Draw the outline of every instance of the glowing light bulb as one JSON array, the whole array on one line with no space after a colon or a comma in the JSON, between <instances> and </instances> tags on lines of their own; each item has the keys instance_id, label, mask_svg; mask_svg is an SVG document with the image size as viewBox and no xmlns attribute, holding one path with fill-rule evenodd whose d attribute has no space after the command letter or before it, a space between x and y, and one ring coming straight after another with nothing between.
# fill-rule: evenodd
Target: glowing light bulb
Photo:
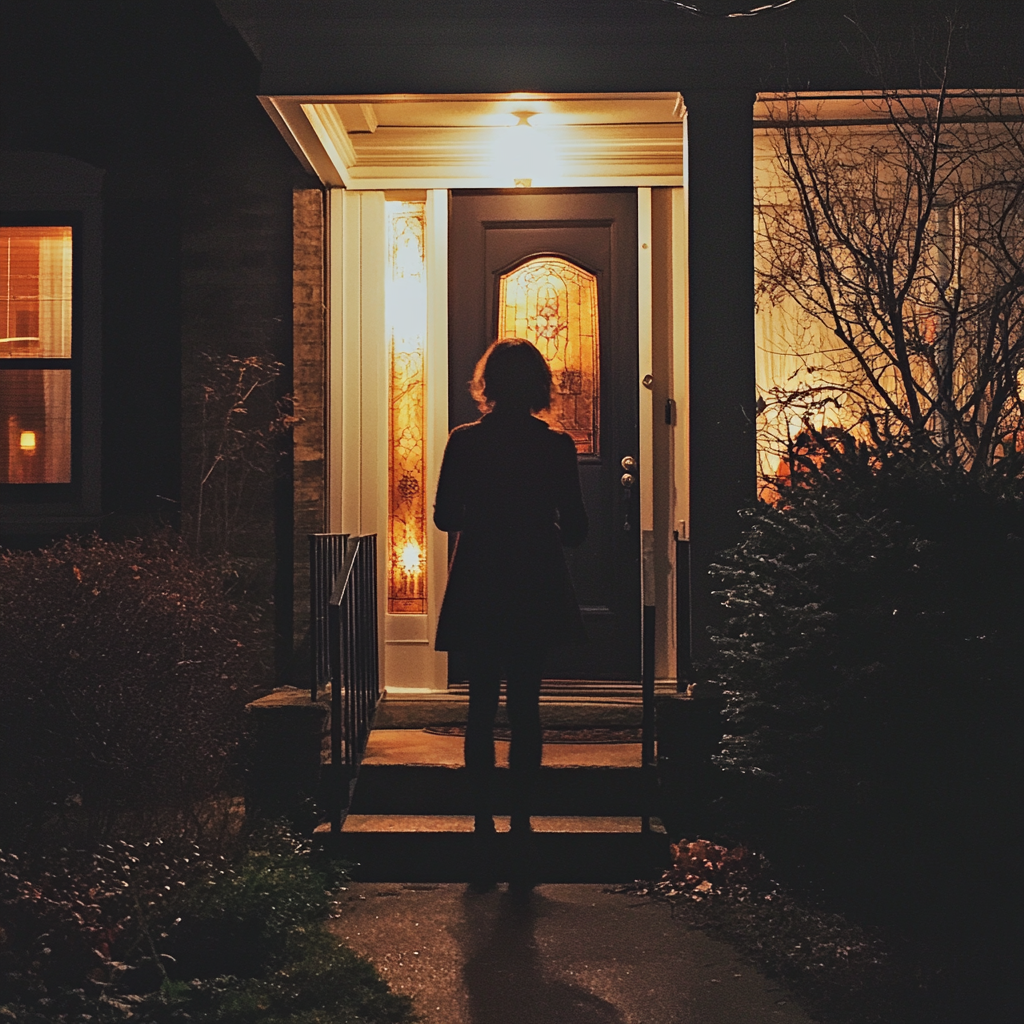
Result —
<instances>
[{"instance_id":1,"label":"glowing light bulb","mask_svg":"<svg viewBox=\"0 0 1024 1024\"><path fill-rule=\"evenodd\" d=\"M553 160L544 133L531 124L530 118L536 115L534 111L516 111L511 114L518 120L516 125L498 129L500 133L492 158L496 176L512 180L517 187L530 187L538 181L545 183L554 173Z\"/></svg>"},{"instance_id":2,"label":"glowing light bulb","mask_svg":"<svg viewBox=\"0 0 1024 1024\"><path fill-rule=\"evenodd\" d=\"M422 555L420 547L414 540L410 540L404 545L401 555L401 563L403 571L408 575L419 575L422 570Z\"/></svg>"},{"instance_id":3,"label":"glowing light bulb","mask_svg":"<svg viewBox=\"0 0 1024 1024\"><path fill-rule=\"evenodd\" d=\"M33 452L36 450L37 442L35 431L27 430L20 431L20 449L24 452Z\"/></svg>"}]
</instances>

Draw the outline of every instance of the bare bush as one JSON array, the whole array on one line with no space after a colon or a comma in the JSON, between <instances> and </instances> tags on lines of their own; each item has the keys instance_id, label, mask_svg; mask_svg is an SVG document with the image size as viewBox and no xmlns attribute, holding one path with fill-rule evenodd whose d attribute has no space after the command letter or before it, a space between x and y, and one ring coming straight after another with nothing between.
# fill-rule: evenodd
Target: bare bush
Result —
<instances>
[{"instance_id":1,"label":"bare bush","mask_svg":"<svg viewBox=\"0 0 1024 1024\"><path fill-rule=\"evenodd\" d=\"M39 552L0 553L0 665L0 816L4 842L16 842L49 825L96 840L116 835L145 836L159 832L200 831L212 798L223 789L242 731L242 711L267 673L259 661L260 630L251 616L225 598L222 572L197 560L169 537L110 542L94 537L85 541L65 540Z\"/></svg>"}]
</instances>

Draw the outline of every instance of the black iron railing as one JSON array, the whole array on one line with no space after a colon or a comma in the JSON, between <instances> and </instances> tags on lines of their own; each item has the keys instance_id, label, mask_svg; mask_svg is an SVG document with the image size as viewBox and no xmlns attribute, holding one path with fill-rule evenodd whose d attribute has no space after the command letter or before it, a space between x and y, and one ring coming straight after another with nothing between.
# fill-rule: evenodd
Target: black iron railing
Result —
<instances>
[{"instance_id":1,"label":"black iron railing","mask_svg":"<svg viewBox=\"0 0 1024 1024\"><path fill-rule=\"evenodd\" d=\"M330 825L333 833L339 830L348 787L364 750L379 692L376 548L376 536L319 535L311 538L311 552L322 556L319 564L313 559L313 573L323 580L334 575L326 607L326 627L323 647L317 648L318 628L316 607L312 613L313 666L314 678L311 695L315 700L318 694L317 673L323 669L331 692L331 776ZM316 594L320 585L315 580L310 589ZM337 570L331 574L332 563L337 564Z\"/></svg>"},{"instance_id":2,"label":"black iron railing","mask_svg":"<svg viewBox=\"0 0 1024 1024\"><path fill-rule=\"evenodd\" d=\"M345 552L348 534L309 534L310 596L311 700L316 701L321 692L330 684L330 669L328 607L335 583L345 558Z\"/></svg>"}]
</instances>

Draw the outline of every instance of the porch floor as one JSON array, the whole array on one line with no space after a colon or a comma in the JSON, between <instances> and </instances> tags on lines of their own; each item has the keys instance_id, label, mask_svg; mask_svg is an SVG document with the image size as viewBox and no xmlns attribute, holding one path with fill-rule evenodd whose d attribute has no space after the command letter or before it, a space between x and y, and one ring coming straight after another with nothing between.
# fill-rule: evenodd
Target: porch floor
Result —
<instances>
[{"instance_id":1,"label":"porch floor","mask_svg":"<svg viewBox=\"0 0 1024 1024\"><path fill-rule=\"evenodd\" d=\"M422 729L402 728L386 729L375 728L371 732L362 762L362 766L407 765L431 765L452 768L461 768L463 764L463 739L459 736L435 735ZM641 743L558 743L546 742L543 749L543 765L553 767L641 767ZM509 742L498 740L495 744L496 761L499 767L508 767Z\"/></svg>"}]
</instances>

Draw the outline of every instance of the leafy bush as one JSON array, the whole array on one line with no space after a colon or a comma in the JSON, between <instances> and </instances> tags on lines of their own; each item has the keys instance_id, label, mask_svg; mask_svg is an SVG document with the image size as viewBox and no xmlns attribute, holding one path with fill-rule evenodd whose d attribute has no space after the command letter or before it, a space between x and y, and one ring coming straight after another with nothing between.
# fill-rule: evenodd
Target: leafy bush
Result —
<instances>
[{"instance_id":1,"label":"leafy bush","mask_svg":"<svg viewBox=\"0 0 1024 1024\"><path fill-rule=\"evenodd\" d=\"M183 844L176 849L158 840L134 845L121 841L88 850L61 849L41 854L0 853L0 920L6 964L3 982L7 994L80 985L87 979L104 984L119 975L122 985L130 979L121 976L124 970L142 974L159 986L165 972L154 962L154 931L184 887L198 883L212 872L219 860L201 856L196 847Z\"/></svg>"},{"instance_id":2,"label":"leafy bush","mask_svg":"<svg viewBox=\"0 0 1024 1024\"><path fill-rule=\"evenodd\" d=\"M168 537L110 542L94 537L85 541L65 540L39 552L0 552L0 665L0 837L16 845L46 823L83 827L92 841L128 832L143 837L168 829L169 819L195 827L205 802L221 789L242 731L242 707L252 698L262 670L258 657L258 626L225 597L222 573L195 559Z\"/></svg>"},{"instance_id":3,"label":"leafy bush","mask_svg":"<svg viewBox=\"0 0 1024 1024\"><path fill-rule=\"evenodd\" d=\"M313 866L304 845L281 840L279 835L274 841L258 843L235 861L218 864L203 881L190 887L174 905L176 921L169 926L163 947L173 956L172 976L176 978L210 978L226 974L247 976L257 974L265 967L285 956L296 933L305 933L327 917L330 904L328 889L340 881L329 860Z\"/></svg>"},{"instance_id":4,"label":"leafy bush","mask_svg":"<svg viewBox=\"0 0 1024 1024\"><path fill-rule=\"evenodd\" d=\"M121 842L89 853L64 851L47 857L23 858L0 856L0 1020L10 1016L27 1024L131 1021L135 1024L249 1024L310 1024L325 1020L346 1024L400 1024L414 1020L409 998L394 995L372 967L323 931L331 906L331 892L344 878L343 868L327 860L315 861L306 845L283 830L273 828L249 837L248 846L232 857L202 855L194 846L173 850L159 841L134 847Z\"/></svg>"},{"instance_id":5,"label":"leafy bush","mask_svg":"<svg viewBox=\"0 0 1024 1024\"><path fill-rule=\"evenodd\" d=\"M1024 662L1024 517L1019 499L989 495L964 476L945 472L905 452L885 453L853 445L822 449L779 503L750 509L744 539L715 566L729 620L715 635L719 653L707 669L726 689L727 730L720 765L747 778L751 809L760 807L762 835L752 837L777 855L788 840L806 865L818 861L866 891L891 867L891 850L915 846L922 885L933 885L943 872L969 871L977 885L1008 877L1008 864L999 864L1021 829L1011 785L1020 767L1021 666ZM989 851L981 864L957 838L966 834ZM888 873L897 889L906 878Z\"/></svg>"}]
</instances>

